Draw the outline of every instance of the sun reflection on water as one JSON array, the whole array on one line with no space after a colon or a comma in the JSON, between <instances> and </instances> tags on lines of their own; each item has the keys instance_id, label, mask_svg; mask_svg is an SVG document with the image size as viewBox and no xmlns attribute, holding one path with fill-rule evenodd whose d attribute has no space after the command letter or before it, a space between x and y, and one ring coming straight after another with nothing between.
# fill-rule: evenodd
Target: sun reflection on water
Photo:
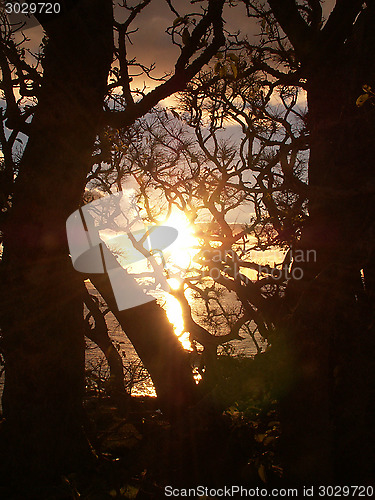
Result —
<instances>
[{"instance_id":1,"label":"sun reflection on water","mask_svg":"<svg viewBox=\"0 0 375 500\"><path fill-rule=\"evenodd\" d=\"M173 212L164 224L175 228L178 232L178 236L176 240L166 251L168 267L172 270L171 273L172 277L168 278L168 284L172 290L178 290L183 284L183 275L191 265L194 256L198 250L198 241L194 233L194 229L186 216L182 211L177 212ZM189 337L189 332L185 331L182 308L179 301L172 295L164 292L163 296L164 308L178 338L184 348L191 351L192 347Z\"/></svg>"},{"instance_id":2,"label":"sun reflection on water","mask_svg":"<svg viewBox=\"0 0 375 500\"><path fill-rule=\"evenodd\" d=\"M192 350L191 343L189 339L189 332L185 332L182 310L181 306L179 302L176 298L166 292L163 298L163 308L165 309L168 319L173 326L175 334L176 334L183 347L188 350Z\"/></svg>"},{"instance_id":3,"label":"sun reflection on water","mask_svg":"<svg viewBox=\"0 0 375 500\"><path fill-rule=\"evenodd\" d=\"M193 228L184 212L173 212L167 220L160 222L160 224L173 227L179 232L175 241L163 251L167 271L166 276L168 284L172 290L182 289L186 272L194 266L193 260L199 249L199 230L196 235ZM154 295L164 309L176 335L184 348L192 353L191 357L193 369L193 376L197 384L203 378L198 365L195 355L196 350L189 339L189 332L185 330L183 310L178 299L171 294L159 288ZM282 261L285 252L277 248L266 251L252 251L248 258L260 265L268 264ZM156 396L155 390L151 382L147 381L134 388L133 395L141 395ZM132 266L131 272L135 275L147 271L144 263L139 262ZM240 271L254 281L259 277L256 270L244 268ZM197 305L189 287L185 293L191 306ZM215 247L215 242L211 242L212 247Z\"/></svg>"}]
</instances>

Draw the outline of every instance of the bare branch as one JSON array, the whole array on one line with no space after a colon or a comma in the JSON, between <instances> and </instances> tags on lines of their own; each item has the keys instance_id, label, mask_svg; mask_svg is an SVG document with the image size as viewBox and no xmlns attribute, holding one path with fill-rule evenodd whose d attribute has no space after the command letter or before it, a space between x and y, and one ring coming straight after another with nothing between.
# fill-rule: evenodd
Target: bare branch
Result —
<instances>
[{"instance_id":1,"label":"bare branch","mask_svg":"<svg viewBox=\"0 0 375 500\"><path fill-rule=\"evenodd\" d=\"M274 15L281 27L288 37L291 43L299 56L303 60L309 55L313 48L311 45L312 39L312 34L310 29L300 14L295 0L267 0L270 6Z\"/></svg>"},{"instance_id":2,"label":"bare branch","mask_svg":"<svg viewBox=\"0 0 375 500\"><path fill-rule=\"evenodd\" d=\"M333 50L341 46L349 36L355 21L362 9L363 1L361 0L338 0L322 31L321 38L322 42L328 49Z\"/></svg>"},{"instance_id":3,"label":"bare branch","mask_svg":"<svg viewBox=\"0 0 375 500\"><path fill-rule=\"evenodd\" d=\"M188 82L200 71L203 66L209 62L212 57L224 43L223 22L221 17L224 0L210 0L208 8L206 13L193 31L188 44L183 48L180 56L176 64L175 73L165 82L143 97L139 102L127 107L126 110L117 112L113 111L105 112L103 118L103 123L117 129L131 125L138 118L144 115L165 98L179 91L184 90ZM190 59L199 49L201 38L207 31L212 24L213 30L213 38L211 42L196 59L189 63Z\"/></svg>"}]
</instances>

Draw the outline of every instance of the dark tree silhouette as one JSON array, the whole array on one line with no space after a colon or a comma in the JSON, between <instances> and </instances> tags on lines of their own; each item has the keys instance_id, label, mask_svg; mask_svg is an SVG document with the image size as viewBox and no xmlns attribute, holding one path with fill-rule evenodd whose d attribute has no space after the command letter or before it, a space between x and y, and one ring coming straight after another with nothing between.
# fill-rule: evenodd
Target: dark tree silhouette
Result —
<instances>
[{"instance_id":1,"label":"dark tree silhouette","mask_svg":"<svg viewBox=\"0 0 375 500\"><path fill-rule=\"evenodd\" d=\"M4 252L1 266L3 307L1 321L6 372L3 406L5 420L3 434L8 451L3 470L11 474L35 475L35 480L58 476L61 472L82 466L83 460L92 455L83 430L82 401L84 386L84 325L82 311L81 276L74 272L68 254L65 230L66 219L79 205L90 169L96 136L107 124L120 128L127 127L167 96L184 89L186 84L216 52L223 42L221 13L223 0L214 0L190 18L192 28L188 40L180 44L182 26L173 27L173 43L181 45L174 71L149 92L145 89L133 95L130 90L130 63L126 58L126 49L133 22L140 12L150 4L150 0L145 0L132 7L124 3L122 21L114 21L112 3L107 0L82 1L76 2L61 2L61 13L51 16L41 14L38 18L45 31L42 53L34 61L31 54L14 40L13 28L4 17L1 34L1 65L6 106L2 113L3 123L1 130L4 156L1 174L4 179L2 225ZM166 379L170 389L164 392L166 405L176 405L176 401L187 403L187 395L177 399L171 392L185 376L182 371L177 342L172 349L176 352L175 375ZM151 336L157 329L146 328L147 314L134 311L128 321L135 334L140 324ZM16 146L21 132L28 137L21 159L17 157ZM166 355L173 366L175 358L161 348L157 351ZM177 13L169 1L172 22ZM108 77L118 75L108 87ZM116 96L122 99L123 105L116 103ZM149 71L143 66L137 66L137 70ZM155 343L162 347L155 333ZM20 88L20 98L14 93Z\"/></svg>"},{"instance_id":2,"label":"dark tree silhouette","mask_svg":"<svg viewBox=\"0 0 375 500\"><path fill-rule=\"evenodd\" d=\"M372 160L372 145L374 138L374 111L372 107L358 108L355 104L363 85L374 81L374 62L370 48L374 42L375 9L373 2L338 0L327 21L323 22L320 2L269 1L272 14L288 38L295 55L295 69L292 73L304 86L307 92L308 108L307 122L310 143L308 205L309 217L303 229L298 246L301 250L316 249L317 261L304 264L304 280L292 282L287 292L287 315L283 324L292 384L284 401L284 436L291 476L302 482L335 481L342 484L349 478L364 483L371 481L374 444L374 434L370 429L374 406L374 342L372 314L373 258L374 245L372 213L374 202Z\"/></svg>"},{"instance_id":3,"label":"dark tree silhouette","mask_svg":"<svg viewBox=\"0 0 375 500\"><path fill-rule=\"evenodd\" d=\"M251 195L259 217L267 215L281 242L293 242L294 248L303 252L316 250L317 259L297 263L303 270L303 280L289 280L275 315L274 301L267 301L259 287L234 283L249 316L258 313L258 323L278 332L273 341L275 365L279 377L286 478L295 483L370 483L375 450L372 421L374 406L374 323L373 319L374 249L372 145L374 141L374 111L371 98L356 107L357 98L374 84L375 72L373 59L375 7L371 1L337 0L328 20L323 20L320 0L274 0L255 2L245 0L248 16L259 22L261 37L256 44L238 34L228 37L228 49L221 54L208 83L198 79L191 87L192 126L201 149L210 156L199 127L201 89L210 100L215 119L211 138L215 143L215 127L221 128L220 112L243 118L251 137L258 139L265 121L273 134L280 125L288 130L284 143L261 137L275 151L260 155L255 193L227 189L230 148L211 158L220 174L217 178L195 176L192 184L168 186L165 193L174 202L186 204L186 197L203 199L221 228L221 243L233 244L233 233L224 218L229 196ZM2 168L2 225L4 252L1 268L2 297L6 297L1 317L6 383L3 400L7 471L30 470L41 477L74 468L91 455L83 430L82 405L84 356L81 278L73 270L67 254L65 219L79 206L87 179L95 177L108 157L108 130L131 132L129 127L169 95L183 90L223 45L222 0L211 0L203 12L180 17L172 5L175 20L168 32L180 49L174 71L149 92L131 87L132 67L152 75L145 67L127 58L127 42L134 19L151 1L145 0L133 8L124 3L126 21L114 21L111 3L105 0L82 0L53 19L39 18L46 32L43 52L33 64L16 42L6 21L1 33L1 64L6 108L2 111L3 125L0 131L4 157ZM194 399L188 367L176 342L171 348L175 356L163 348L173 336L163 326L161 311L154 305L119 313L119 318L158 385L166 408L176 414ZM283 88L286 113L297 88L306 90L308 107L304 132L296 135L286 119L268 115L267 100L277 86ZM250 89L244 107L236 108L227 93L243 78L258 80L258 90ZM297 153L308 140L310 151L307 186L297 174ZM102 275L95 284L111 308L116 310L110 288ZM152 348L171 363L176 378L165 376L165 365L154 359ZM287 211L302 215L308 199L308 218L291 225ZM150 162L142 167L157 179L166 173ZM23 139L22 133L29 137L21 159L17 155L17 141ZM203 167L189 152L185 158L190 168ZM150 320L159 326L150 331L144 312L148 309ZM226 198L218 210L215 196ZM148 345L145 335L152 331L152 343ZM236 64L238 53L246 65ZM96 159L99 167L89 172ZM208 333L196 328L195 335Z\"/></svg>"},{"instance_id":4,"label":"dark tree silhouette","mask_svg":"<svg viewBox=\"0 0 375 500\"><path fill-rule=\"evenodd\" d=\"M374 407L373 315L372 311L374 232L372 218L373 198L372 152L374 111L371 96L374 74L372 55L374 7L371 2L337 1L327 20L323 19L321 1L275 1L265 2L244 1L249 16L260 23L260 42L252 43L239 34L228 38L228 48L218 55L213 74L203 74L188 87L187 122L195 133L204 158L191 149L188 140L176 147L168 165L155 149L154 163L142 164L142 155L135 154L132 161L149 180L163 185L166 199L188 211L193 218L197 210L204 208L210 211L218 232L215 237L223 249L231 248L236 239L226 220L226 212L237 203L237 196L252 197L260 222L263 209L279 240L305 255L305 260L292 263L303 270L303 279L290 280L277 301L265 296L261 287L240 279L240 289L228 277L228 268L223 268L218 281L241 294L250 315L254 315L254 304L277 332L272 341L281 389L280 397L283 420L283 451L287 478L303 484L345 482L349 477L359 483L371 482L374 435L371 423ZM229 118L238 123L243 129L243 143L236 151L222 145L216 135ZM306 91L308 114L287 122L295 111L296 88ZM298 167L298 152L309 145L308 176L304 180ZM274 89L279 89L284 111L271 117L272 103L267 107ZM263 148L258 155L246 157L247 143L258 139ZM255 171L257 183L243 182L241 166ZM177 144L182 135L171 128L169 134ZM164 138L148 128L157 146ZM180 173L178 165L184 153L186 170ZM308 251L315 251L316 259L307 259ZM303 120L303 129L296 128L297 120ZM173 181L166 176L173 171Z\"/></svg>"}]
</instances>

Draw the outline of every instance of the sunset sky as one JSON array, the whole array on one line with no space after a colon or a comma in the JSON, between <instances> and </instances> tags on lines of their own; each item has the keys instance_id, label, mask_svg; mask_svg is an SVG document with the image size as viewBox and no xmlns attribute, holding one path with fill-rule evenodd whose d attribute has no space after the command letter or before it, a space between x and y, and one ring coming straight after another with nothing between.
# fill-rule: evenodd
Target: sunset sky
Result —
<instances>
[{"instance_id":1,"label":"sunset sky","mask_svg":"<svg viewBox=\"0 0 375 500\"><path fill-rule=\"evenodd\" d=\"M155 77L160 77L166 72L172 71L178 52L178 47L172 45L169 35L164 32L173 22L176 16L170 10L165 0L153 0L136 18L131 28L139 31L131 35L132 45L128 45L129 59L136 57L138 61L145 65L156 64ZM226 7L224 11L225 29L231 32L240 31L247 34L250 38L256 34L257 29L252 20L246 18L246 11L243 5L239 3L235 8ZM22 20L26 21L26 27L34 26L24 31L27 36L31 41L30 46L34 51L38 48L43 32L40 26L35 26L35 18L28 19L23 16ZM192 10L192 5L185 0L177 0L172 3L181 16ZM323 11L326 18L327 18L336 0L326 0L323 5ZM119 7L115 7L115 19L121 22L124 10ZM133 85L138 86L143 83L144 78L134 79ZM193 3L193 9L199 13L200 3ZM147 81L147 85L154 86L153 82ZM138 2L133 2L135 6Z\"/></svg>"}]
</instances>

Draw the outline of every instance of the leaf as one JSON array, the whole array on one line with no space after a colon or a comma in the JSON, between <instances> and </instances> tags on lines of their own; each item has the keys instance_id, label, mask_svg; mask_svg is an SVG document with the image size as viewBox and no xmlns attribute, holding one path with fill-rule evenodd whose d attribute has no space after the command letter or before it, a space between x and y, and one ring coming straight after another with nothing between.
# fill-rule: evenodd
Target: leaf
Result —
<instances>
[{"instance_id":1,"label":"leaf","mask_svg":"<svg viewBox=\"0 0 375 500\"><path fill-rule=\"evenodd\" d=\"M268 423L268 427L270 427L279 426L280 424L280 422L278 421L271 421Z\"/></svg>"},{"instance_id":2,"label":"leaf","mask_svg":"<svg viewBox=\"0 0 375 500\"><path fill-rule=\"evenodd\" d=\"M267 436L264 440L263 442L264 446L267 446L274 441L275 441L275 436Z\"/></svg>"},{"instance_id":3,"label":"leaf","mask_svg":"<svg viewBox=\"0 0 375 500\"><path fill-rule=\"evenodd\" d=\"M363 94L357 98L356 103L357 107L359 107L363 106L366 101L370 98L370 96L368 93L364 94Z\"/></svg>"},{"instance_id":4,"label":"leaf","mask_svg":"<svg viewBox=\"0 0 375 500\"><path fill-rule=\"evenodd\" d=\"M236 63L238 63L239 59L239 58L236 54L230 53L228 55L231 60Z\"/></svg>"},{"instance_id":5,"label":"leaf","mask_svg":"<svg viewBox=\"0 0 375 500\"><path fill-rule=\"evenodd\" d=\"M232 62L231 63L231 67L234 78L237 79L238 74L238 70L236 64Z\"/></svg>"},{"instance_id":6,"label":"leaf","mask_svg":"<svg viewBox=\"0 0 375 500\"><path fill-rule=\"evenodd\" d=\"M222 66L223 65L219 62L217 62L214 67L214 69L215 73L219 73Z\"/></svg>"},{"instance_id":7,"label":"leaf","mask_svg":"<svg viewBox=\"0 0 375 500\"><path fill-rule=\"evenodd\" d=\"M185 27L182 33L182 41L184 45L187 45L189 43L190 39L190 34L188 29L186 28Z\"/></svg>"},{"instance_id":8,"label":"leaf","mask_svg":"<svg viewBox=\"0 0 375 500\"><path fill-rule=\"evenodd\" d=\"M139 490L140 489L131 485L127 485L125 486L120 488L120 491L121 495L125 495L127 499L135 499L137 496Z\"/></svg>"},{"instance_id":9,"label":"leaf","mask_svg":"<svg viewBox=\"0 0 375 500\"><path fill-rule=\"evenodd\" d=\"M266 476L266 472L265 468L263 464L261 464L258 469L258 474L261 480L265 483L267 482Z\"/></svg>"},{"instance_id":10,"label":"leaf","mask_svg":"<svg viewBox=\"0 0 375 500\"><path fill-rule=\"evenodd\" d=\"M173 22L173 26L177 26L177 25L182 23L184 20L185 19L181 17L177 17Z\"/></svg>"},{"instance_id":11,"label":"leaf","mask_svg":"<svg viewBox=\"0 0 375 500\"><path fill-rule=\"evenodd\" d=\"M223 78L226 76L227 72L225 67L223 66L222 66L219 71L219 75L222 79Z\"/></svg>"}]
</instances>

